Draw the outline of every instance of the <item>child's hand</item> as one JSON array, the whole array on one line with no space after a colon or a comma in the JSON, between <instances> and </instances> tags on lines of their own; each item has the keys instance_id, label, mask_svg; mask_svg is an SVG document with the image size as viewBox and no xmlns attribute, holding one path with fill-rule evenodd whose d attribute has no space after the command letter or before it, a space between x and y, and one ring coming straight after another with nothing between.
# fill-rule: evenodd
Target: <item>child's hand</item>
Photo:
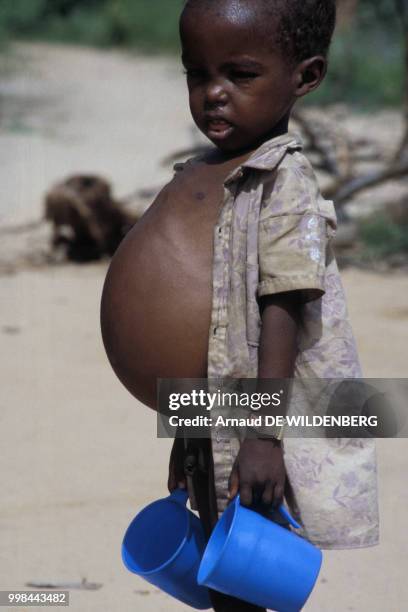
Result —
<instances>
[{"instance_id":1,"label":"child's hand","mask_svg":"<svg viewBox=\"0 0 408 612\"><path fill-rule=\"evenodd\" d=\"M283 457L283 452L280 442L273 439L269 440L263 439L245 439L241 445L240 450L234 463L229 480L229 497L231 501L239 492L242 505L249 506L254 502L260 501L267 506L277 507L282 504L286 474Z\"/></svg>"},{"instance_id":2,"label":"child's hand","mask_svg":"<svg viewBox=\"0 0 408 612\"><path fill-rule=\"evenodd\" d=\"M184 438L175 438L171 452L169 464L168 489L170 493L179 488L186 488L186 477L184 471Z\"/></svg>"}]
</instances>

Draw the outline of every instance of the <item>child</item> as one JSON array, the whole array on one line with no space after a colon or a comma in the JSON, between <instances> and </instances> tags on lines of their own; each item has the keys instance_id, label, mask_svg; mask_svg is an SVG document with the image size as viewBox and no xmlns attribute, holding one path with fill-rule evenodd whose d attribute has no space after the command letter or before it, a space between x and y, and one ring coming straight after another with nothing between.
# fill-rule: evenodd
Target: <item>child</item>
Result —
<instances>
[{"instance_id":1,"label":"child","mask_svg":"<svg viewBox=\"0 0 408 612\"><path fill-rule=\"evenodd\" d=\"M213 269L213 302L208 354L208 377L257 377L261 378L310 377L344 378L361 376L338 270L329 243L337 222L332 204L321 198L312 168L301 152L301 142L287 134L290 112L295 100L315 90L325 76L327 52L335 23L335 1L326 0L188 0L181 17L182 60L186 70L191 112L198 127L218 148L201 161L208 165L208 184L219 180L219 168L233 160L235 168L224 183L226 190L215 234ZM377 544L378 528L375 454L373 442L359 439L314 440L290 439L284 445L277 439L220 440L215 432L212 444L200 443L204 455L212 454L206 469L214 473L218 515L239 491L242 503L249 506L256 496L266 505L281 503L285 486L294 512L299 512L307 539L324 548L350 548ZM210 481L190 492L207 520L215 523ZM169 489L184 483L181 443L175 440L170 464ZM257 608L222 597L215 605L218 610L251 610ZM176 169L188 173L191 163Z\"/></svg>"},{"instance_id":2,"label":"child","mask_svg":"<svg viewBox=\"0 0 408 612\"><path fill-rule=\"evenodd\" d=\"M102 332L111 363L129 391L153 408L156 378L352 378L362 376L346 311L345 298L330 243L337 224L333 204L322 199L313 170L301 151L302 143L287 132L290 113L296 100L316 89L325 75L327 54L335 22L335 0L188 0L180 18L182 57L186 72L191 113L197 126L216 146L206 155L177 166L175 176L126 239L115 256L105 284L102 306ZM378 538L375 447L371 439L288 439L282 444L280 433L269 428L254 439L224 439L213 428L210 440L176 440L170 457L168 489L188 485L191 506L199 511L208 537L218 517L239 491L244 506L256 501L265 508L276 507L284 497L303 527L302 535L320 547L347 548L376 545ZM254 611L260 608L211 592L214 610Z\"/></svg>"}]
</instances>

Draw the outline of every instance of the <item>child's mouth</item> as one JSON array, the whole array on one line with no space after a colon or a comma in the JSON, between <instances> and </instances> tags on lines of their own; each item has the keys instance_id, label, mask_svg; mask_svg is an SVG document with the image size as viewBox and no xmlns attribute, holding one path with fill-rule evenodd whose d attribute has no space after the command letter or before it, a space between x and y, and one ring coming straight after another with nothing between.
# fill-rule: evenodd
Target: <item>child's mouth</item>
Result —
<instances>
[{"instance_id":1,"label":"child's mouth","mask_svg":"<svg viewBox=\"0 0 408 612\"><path fill-rule=\"evenodd\" d=\"M217 119L207 119L207 135L210 139L215 140L221 140L227 138L233 130L232 124L227 121L223 119Z\"/></svg>"}]
</instances>

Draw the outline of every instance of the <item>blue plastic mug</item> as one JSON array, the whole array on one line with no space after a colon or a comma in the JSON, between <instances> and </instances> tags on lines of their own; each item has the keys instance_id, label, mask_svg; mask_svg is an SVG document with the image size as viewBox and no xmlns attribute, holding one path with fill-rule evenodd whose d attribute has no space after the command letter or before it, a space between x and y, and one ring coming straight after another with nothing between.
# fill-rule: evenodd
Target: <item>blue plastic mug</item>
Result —
<instances>
[{"instance_id":1,"label":"blue plastic mug","mask_svg":"<svg viewBox=\"0 0 408 612\"><path fill-rule=\"evenodd\" d=\"M242 506L238 495L226 509L217 524L207 545L198 573L198 583L259 606L280 612L297 612L302 609L316 582L322 562L322 554L320 550L302 538L251 509ZM295 527L299 527L283 506L278 511Z\"/></svg>"},{"instance_id":2,"label":"blue plastic mug","mask_svg":"<svg viewBox=\"0 0 408 612\"><path fill-rule=\"evenodd\" d=\"M178 488L169 496L149 504L136 516L127 529L122 545L122 558L126 567L160 589L184 603L196 609L210 609L211 605L208 589L198 585L197 576L199 565L205 549L205 538L201 522L186 506L188 492Z\"/></svg>"}]
</instances>

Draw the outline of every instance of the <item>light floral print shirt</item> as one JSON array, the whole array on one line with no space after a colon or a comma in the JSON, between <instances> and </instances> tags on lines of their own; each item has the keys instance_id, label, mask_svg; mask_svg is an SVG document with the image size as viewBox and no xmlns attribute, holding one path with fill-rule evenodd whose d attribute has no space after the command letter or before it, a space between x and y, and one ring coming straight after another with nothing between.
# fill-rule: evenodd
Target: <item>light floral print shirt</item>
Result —
<instances>
[{"instance_id":1,"label":"light floral print shirt","mask_svg":"<svg viewBox=\"0 0 408 612\"><path fill-rule=\"evenodd\" d=\"M333 203L322 198L313 169L303 154L301 140L289 133L267 141L245 162L228 176L224 184L224 202L214 233L212 312L208 352L208 379L257 378L261 323L257 297L292 290L300 291L304 303L294 378L360 378L362 374L348 317L344 292L330 242L336 230L336 217ZM301 534L316 545L326 548L349 548L370 546L378 543L379 530L375 444L373 439L325 438L285 438L284 443L285 466L293 494L289 507L303 526ZM228 479L240 445L239 439L226 439L213 427L212 440L217 505L220 515L227 505ZM194 493L189 486L191 505L195 507Z\"/></svg>"}]
</instances>

